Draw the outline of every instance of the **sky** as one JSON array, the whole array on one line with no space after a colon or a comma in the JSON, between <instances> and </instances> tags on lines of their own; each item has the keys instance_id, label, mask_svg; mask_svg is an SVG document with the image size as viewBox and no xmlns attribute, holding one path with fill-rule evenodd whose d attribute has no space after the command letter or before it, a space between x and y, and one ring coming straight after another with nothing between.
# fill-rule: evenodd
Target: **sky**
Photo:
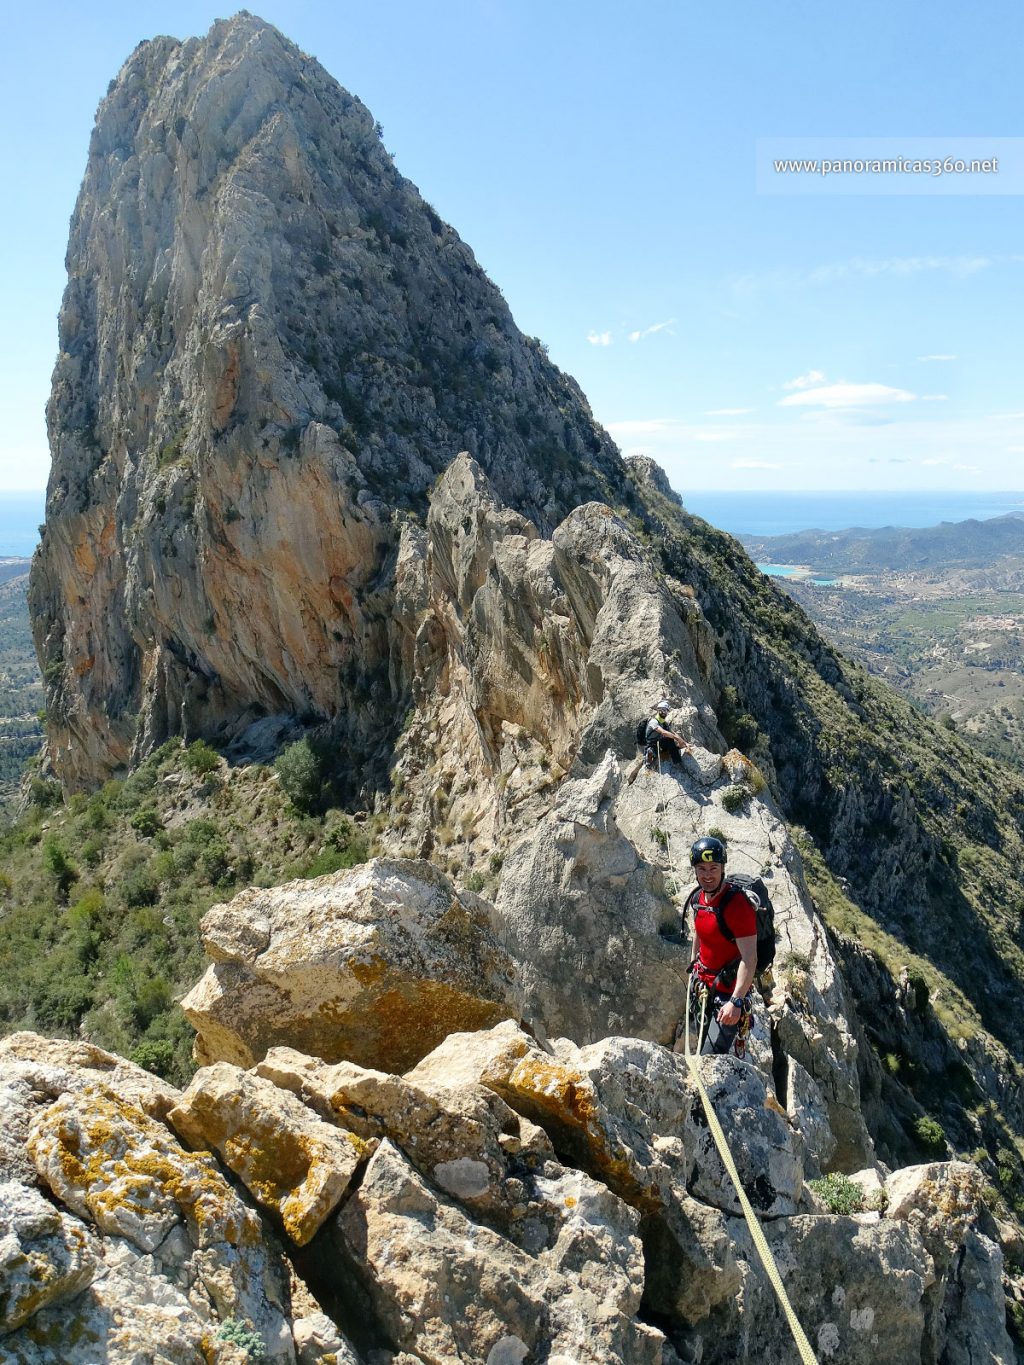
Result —
<instances>
[{"instance_id":1,"label":"sky","mask_svg":"<svg viewBox=\"0 0 1024 1365\"><path fill-rule=\"evenodd\" d=\"M934 1L928 8L887 0L842 7L815 0L734 0L728 7L684 0L558 0L359 0L282 0L255 8L369 106L400 169L468 243L507 299L520 329L547 342L552 360L575 377L623 452L653 455L678 489L1024 489L1024 406L1021 321L1024 306L1024 92L1019 73L1024 11L1018 0ZM0 153L8 207L0 219L0 489L42 489L49 469L43 412L53 366L68 228L98 101L137 42L164 32L182 38L205 32L219 12L194 0L88 6L42 0L9 12L0 60ZM998 161L977 173L776 174L774 158L863 159Z\"/></svg>"}]
</instances>

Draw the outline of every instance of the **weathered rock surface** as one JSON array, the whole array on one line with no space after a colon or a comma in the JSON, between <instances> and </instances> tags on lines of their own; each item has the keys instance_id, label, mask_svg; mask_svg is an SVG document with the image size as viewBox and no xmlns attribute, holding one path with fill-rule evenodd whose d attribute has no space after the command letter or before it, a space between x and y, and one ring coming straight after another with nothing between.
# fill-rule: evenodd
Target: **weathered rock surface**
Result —
<instances>
[{"instance_id":1,"label":"weathered rock surface","mask_svg":"<svg viewBox=\"0 0 1024 1365\"><path fill-rule=\"evenodd\" d=\"M383 612L391 591L388 557L399 535L392 508L423 507L425 491L458 450L468 449L494 477L503 498L549 528L581 501L627 486L622 461L577 389L515 325L505 302L458 237L395 169L366 108L270 26L244 13L183 44L166 37L139 44L101 105L72 225L58 359L48 414L53 461L46 534L30 586L37 642L47 662L50 756L64 780L75 786L101 778L173 732L228 738L269 714L348 716L350 737L367 752L379 736L379 719L352 692L378 686L388 670Z\"/></svg>"},{"instance_id":2,"label":"weathered rock surface","mask_svg":"<svg viewBox=\"0 0 1024 1365\"><path fill-rule=\"evenodd\" d=\"M318 1119L309 1109L273 1084L223 1062L199 1071L167 1119L191 1147L215 1149L259 1203L278 1213L289 1237L298 1245L305 1245L339 1203L349 1186L351 1176L373 1146L348 1133L341 1133Z\"/></svg>"},{"instance_id":3,"label":"weathered rock surface","mask_svg":"<svg viewBox=\"0 0 1024 1365\"><path fill-rule=\"evenodd\" d=\"M581 1174L564 1197L573 1211L552 1251L534 1259L484 1227L474 1226L457 1207L434 1193L390 1143L384 1141L372 1159L359 1189L338 1220L338 1238L347 1256L360 1268L389 1337L427 1361L466 1360L517 1363L537 1355L612 1365L612 1361L656 1365L662 1359L662 1333L634 1320L643 1289L643 1257L635 1231L639 1215Z\"/></svg>"},{"instance_id":4,"label":"weathered rock surface","mask_svg":"<svg viewBox=\"0 0 1024 1365\"><path fill-rule=\"evenodd\" d=\"M35 1190L14 1182L0 1183L0 1334L12 1332L42 1308L76 1296L91 1282L97 1271L97 1260L88 1244L89 1240L84 1227L74 1219L56 1209Z\"/></svg>"},{"instance_id":5,"label":"weathered rock surface","mask_svg":"<svg viewBox=\"0 0 1024 1365\"><path fill-rule=\"evenodd\" d=\"M889 1215L850 1220L806 1215L805 1174L873 1166L860 1086L874 1084L853 1009L765 780L877 902L908 886L911 928L947 843L920 818L897 756L871 746L872 697L727 546L713 552L650 461L626 470L574 387L522 336L466 248L394 170L364 109L270 28L245 14L184 45L162 38L134 52L102 106L74 223L49 423L54 457L44 541L31 580L37 644L47 677L50 759L69 790L101 779L173 734L209 736L243 754L327 721L358 784L390 818L386 851L438 863L387 861L320 883L244 893L204 922L212 969L186 1001L210 1069L184 1099L96 1048L0 1044L0 1173L17 1181L1 1243L14 1324L4 1344L17 1362L240 1361L220 1328L250 1322L272 1359L357 1358L348 1330L371 1365L388 1360L591 1360L791 1360L792 1349L681 1062L666 1051L685 1000L685 946L672 941L690 840L715 828L728 839L731 867L765 876L778 911L780 982L770 1014L759 1010L746 1062L710 1061L704 1071L795 1302L822 1359L1009 1360L999 1296L1002 1259L967 1167L941 1164L891 1177ZM162 1124L169 1110L194 1144L211 1143L319 1266L325 1307L290 1292L272 1236L213 1156L189 1156ZM636 721L666 692L689 751L679 768L623 773ZM990 1093L1022 1094L1015 1062L971 1041ZM875 756L870 788L835 776L862 742ZM974 799L965 804L989 846L1018 839ZM657 558L629 529L636 509L661 537ZM43 1217L37 1180L69 1211ZM841 842L872 844L868 874ZM895 829L886 849L861 834Z\"/></svg>"},{"instance_id":6,"label":"weathered rock surface","mask_svg":"<svg viewBox=\"0 0 1024 1365\"><path fill-rule=\"evenodd\" d=\"M136 1365L139 1360L187 1365L199 1360L235 1365L234 1349L217 1334L228 1320L246 1323L263 1343L267 1360L285 1363L296 1359L288 1319L288 1274L270 1233L233 1189L211 1157L184 1152L163 1123L149 1116L133 1101L146 1089L137 1079L145 1073L91 1047L54 1043L21 1033L0 1056L0 1081L16 1133L24 1135L31 1171L0 1187L0 1314L5 1328L0 1355L14 1365ZM119 1093L103 1084L119 1067L128 1093ZM161 1107L176 1093L150 1076ZM32 1052L39 1054L34 1083L26 1079ZM37 1183L53 1198L43 1199Z\"/></svg>"},{"instance_id":7,"label":"weathered rock surface","mask_svg":"<svg viewBox=\"0 0 1024 1365\"><path fill-rule=\"evenodd\" d=\"M510 982L515 966L491 936L486 915L471 892L458 896L447 879L430 864L379 859L349 872L267 890L252 889L207 913L202 926L204 944L214 964L181 1005L198 1032L197 1054L203 1062L224 1061L249 1068L274 1045L292 1046L331 1062L345 1057L364 1065L400 1071L414 1063L452 1030L485 1027L517 1012Z\"/></svg>"},{"instance_id":8,"label":"weathered rock surface","mask_svg":"<svg viewBox=\"0 0 1024 1365\"><path fill-rule=\"evenodd\" d=\"M91 1057L55 1101L24 1093L29 1157L57 1203L46 1203L28 1181L0 1185L0 1289L9 1325L2 1350L17 1364L155 1361L241 1365L228 1336L254 1332L269 1360L372 1365L385 1360L524 1362L529 1359L655 1365L678 1359L788 1363L793 1351L787 1328L729 1188L684 1060L654 1042L615 1037L581 1048L564 1038L544 1046L509 1020L485 1031L450 1034L404 1076L276 1048L250 1073L222 1063L201 1072L168 1116L191 1143L210 1144L300 1243L293 1265L311 1278L316 1298L288 1275L270 1232L209 1152L186 1153L161 1122L89 1078ZM890 1215L807 1216L802 1184L803 1142L759 1067L733 1058L705 1059L703 1071L746 1189L758 1209L791 1301L821 1360L873 1361L891 1350L900 1359L1012 1361L1001 1313L1002 1256L981 1207L975 1168L947 1162L894 1173L886 1184ZM12 1105L18 1093L3 1072L27 1065L13 1058L0 1066ZM65 1356L53 1354L69 1330L74 1336Z\"/></svg>"}]
</instances>

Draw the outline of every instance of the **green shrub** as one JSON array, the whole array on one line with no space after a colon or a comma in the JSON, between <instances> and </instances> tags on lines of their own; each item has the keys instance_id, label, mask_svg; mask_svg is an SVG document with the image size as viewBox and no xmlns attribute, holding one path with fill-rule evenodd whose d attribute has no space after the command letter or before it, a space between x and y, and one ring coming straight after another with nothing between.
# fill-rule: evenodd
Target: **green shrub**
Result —
<instances>
[{"instance_id":1,"label":"green shrub","mask_svg":"<svg viewBox=\"0 0 1024 1365\"><path fill-rule=\"evenodd\" d=\"M809 1181L808 1185L833 1214L849 1215L862 1210L864 1206L863 1192L858 1184L841 1173L831 1173L822 1178Z\"/></svg>"},{"instance_id":2,"label":"green shrub","mask_svg":"<svg viewBox=\"0 0 1024 1365\"><path fill-rule=\"evenodd\" d=\"M66 901L71 886L78 879L79 873L69 859L62 845L54 835L49 835L43 842L42 854L44 867L54 879L58 898L62 902Z\"/></svg>"},{"instance_id":3,"label":"green shrub","mask_svg":"<svg viewBox=\"0 0 1024 1365\"><path fill-rule=\"evenodd\" d=\"M294 806L301 812L311 812L320 805L324 779L324 765L322 757L315 749L308 738L304 738L283 749L274 763L282 787Z\"/></svg>"},{"instance_id":4,"label":"green shrub","mask_svg":"<svg viewBox=\"0 0 1024 1365\"><path fill-rule=\"evenodd\" d=\"M131 818L129 823L133 829L145 837L151 837L157 834L163 827L160 817L155 810L147 807L136 812Z\"/></svg>"},{"instance_id":5,"label":"green shrub","mask_svg":"<svg viewBox=\"0 0 1024 1365\"><path fill-rule=\"evenodd\" d=\"M928 1154L938 1157L945 1157L946 1149L945 1135L941 1126L935 1119L923 1114L914 1120L912 1126L912 1132L918 1143Z\"/></svg>"},{"instance_id":6,"label":"green shrub","mask_svg":"<svg viewBox=\"0 0 1024 1365\"><path fill-rule=\"evenodd\" d=\"M60 784L55 781L35 777L29 782L28 800L30 804L40 809L49 809L60 803L62 794Z\"/></svg>"},{"instance_id":7,"label":"green shrub","mask_svg":"<svg viewBox=\"0 0 1024 1365\"><path fill-rule=\"evenodd\" d=\"M219 767L220 759L216 751L204 741L200 739L190 744L184 751L183 760L184 766L197 776L203 776L213 772Z\"/></svg>"},{"instance_id":8,"label":"green shrub","mask_svg":"<svg viewBox=\"0 0 1024 1365\"><path fill-rule=\"evenodd\" d=\"M92 990L87 979L71 969L70 963L64 961L43 980L38 982L32 991L32 1005L37 1026L45 1030L74 1030L93 1003Z\"/></svg>"},{"instance_id":9,"label":"green shrub","mask_svg":"<svg viewBox=\"0 0 1024 1365\"><path fill-rule=\"evenodd\" d=\"M68 912L68 920L72 925L89 927L99 920L105 910L105 902L103 894L98 888L93 887L85 891Z\"/></svg>"},{"instance_id":10,"label":"green shrub","mask_svg":"<svg viewBox=\"0 0 1024 1365\"><path fill-rule=\"evenodd\" d=\"M465 888L472 892L477 893L483 890L485 879L482 873L478 871L474 871L467 876L465 880Z\"/></svg>"},{"instance_id":11,"label":"green shrub","mask_svg":"<svg viewBox=\"0 0 1024 1365\"><path fill-rule=\"evenodd\" d=\"M95 793L89 800L84 815L84 821L87 827L95 832L99 832L108 829L113 822L102 793Z\"/></svg>"},{"instance_id":12,"label":"green shrub","mask_svg":"<svg viewBox=\"0 0 1024 1365\"><path fill-rule=\"evenodd\" d=\"M210 840L203 846L198 858L197 867L204 880L211 885L215 885L227 879L230 871L231 850L224 840L218 837Z\"/></svg>"},{"instance_id":13,"label":"green shrub","mask_svg":"<svg viewBox=\"0 0 1024 1365\"><path fill-rule=\"evenodd\" d=\"M750 794L748 788L742 784L729 786L722 794L722 805L724 810L729 813L734 813L742 807Z\"/></svg>"},{"instance_id":14,"label":"green shrub","mask_svg":"<svg viewBox=\"0 0 1024 1365\"><path fill-rule=\"evenodd\" d=\"M121 901L127 908L154 905L159 898L159 884L151 864L147 861L126 871L120 881L118 889Z\"/></svg>"},{"instance_id":15,"label":"green shrub","mask_svg":"<svg viewBox=\"0 0 1024 1365\"><path fill-rule=\"evenodd\" d=\"M174 1046L169 1040L153 1040L145 1039L129 1053L129 1059L137 1065L164 1079L169 1079L174 1063Z\"/></svg>"}]
</instances>

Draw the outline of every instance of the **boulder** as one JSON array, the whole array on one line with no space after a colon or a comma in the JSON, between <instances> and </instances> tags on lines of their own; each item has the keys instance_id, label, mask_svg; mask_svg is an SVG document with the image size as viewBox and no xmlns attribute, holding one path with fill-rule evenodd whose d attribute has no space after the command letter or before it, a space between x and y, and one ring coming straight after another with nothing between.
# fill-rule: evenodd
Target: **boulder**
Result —
<instances>
[{"instance_id":1,"label":"boulder","mask_svg":"<svg viewBox=\"0 0 1024 1365\"><path fill-rule=\"evenodd\" d=\"M508 852L495 905L500 939L517 960L524 1016L550 1036L567 1036L582 1044L610 1035L630 1035L670 1044L686 1001L686 949L664 942L658 929L671 921L661 873L641 856L635 844L616 826L615 801L622 780L617 757L609 751L590 775L561 784L548 814Z\"/></svg>"},{"instance_id":2,"label":"boulder","mask_svg":"<svg viewBox=\"0 0 1024 1365\"><path fill-rule=\"evenodd\" d=\"M92 1281L98 1271L98 1258L83 1223L56 1209L38 1191L14 1182L0 1183L0 1336L14 1331L42 1308L75 1297Z\"/></svg>"},{"instance_id":3,"label":"boulder","mask_svg":"<svg viewBox=\"0 0 1024 1365\"><path fill-rule=\"evenodd\" d=\"M498 1365L518 1365L529 1358L576 1360L582 1365L661 1365L663 1334L635 1320L643 1282L642 1252L634 1232L638 1215L583 1175L574 1176L572 1192L562 1195L573 1211L553 1249L533 1258L487 1228L472 1224L458 1207L435 1194L391 1143L384 1141L371 1160L362 1183L337 1220L336 1233L340 1249L369 1289L384 1332L393 1344L425 1360L476 1360Z\"/></svg>"},{"instance_id":4,"label":"boulder","mask_svg":"<svg viewBox=\"0 0 1024 1365\"><path fill-rule=\"evenodd\" d=\"M374 1145L322 1121L302 1103L273 1083L222 1062L199 1071L167 1119L191 1147L215 1149L258 1202L278 1214L289 1237L301 1247L311 1239L348 1190L352 1176L371 1151Z\"/></svg>"},{"instance_id":5,"label":"boulder","mask_svg":"<svg viewBox=\"0 0 1024 1365\"><path fill-rule=\"evenodd\" d=\"M75 1245L88 1233L85 1247L94 1264L87 1286L70 1299L38 1305L29 1320L5 1339L4 1351L19 1365L44 1365L59 1358L61 1365L135 1365L140 1360L186 1365L199 1358L233 1364L232 1347L217 1334L243 1322L261 1343L268 1362L293 1363L294 1347L286 1316L287 1272L271 1235L223 1176L212 1156L187 1154L164 1126L115 1092L84 1083L35 1113L29 1128L27 1149L39 1176L57 1200L83 1221L60 1214L60 1226ZM47 1280L56 1283L65 1254L49 1250Z\"/></svg>"},{"instance_id":6,"label":"boulder","mask_svg":"<svg viewBox=\"0 0 1024 1365\"><path fill-rule=\"evenodd\" d=\"M202 923L203 942L214 963L181 1005L198 1032L196 1052L200 1062L226 1061L250 1069L273 1046L290 1046L329 1062L349 1059L367 1067L399 1072L414 1064L451 1031L488 1026L518 1013L513 991L514 967L509 955L494 940L483 903L469 893L458 896L448 879L428 863L378 859L350 871L266 890L250 889L208 912Z\"/></svg>"},{"instance_id":7,"label":"boulder","mask_svg":"<svg viewBox=\"0 0 1024 1365\"><path fill-rule=\"evenodd\" d=\"M144 1252L154 1252L177 1226L185 1226L193 1243L200 1248L222 1241L233 1247L256 1244L262 1232L258 1217L233 1192L208 1154L187 1154L163 1127L111 1092L92 1087L79 1094L67 1093L35 1118L26 1147L40 1177L58 1199L78 1215L94 1222L103 1234L125 1238Z\"/></svg>"}]
</instances>

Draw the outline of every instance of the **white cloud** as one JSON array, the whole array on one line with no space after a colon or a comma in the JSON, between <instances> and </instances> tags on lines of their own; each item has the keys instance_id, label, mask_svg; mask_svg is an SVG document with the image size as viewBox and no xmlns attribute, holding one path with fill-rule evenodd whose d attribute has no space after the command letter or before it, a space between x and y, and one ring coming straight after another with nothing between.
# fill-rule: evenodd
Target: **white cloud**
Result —
<instances>
[{"instance_id":1,"label":"white cloud","mask_svg":"<svg viewBox=\"0 0 1024 1365\"><path fill-rule=\"evenodd\" d=\"M792 380L783 383L782 388L788 390L802 390L823 383L826 377L822 371L813 369Z\"/></svg>"},{"instance_id":2,"label":"white cloud","mask_svg":"<svg viewBox=\"0 0 1024 1365\"><path fill-rule=\"evenodd\" d=\"M591 330L587 335L586 340L592 345L605 347L612 344L612 335L610 331L598 332Z\"/></svg>"},{"instance_id":3,"label":"white cloud","mask_svg":"<svg viewBox=\"0 0 1024 1365\"><path fill-rule=\"evenodd\" d=\"M950 395L944 394L926 394L921 396L921 401L927 402L948 401Z\"/></svg>"},{"instance_id":4,"label":"white cloud","mask_svg":"<svg viewBox=\"0 0 1024 1365\"><path fill-rule=\"evenodd\" d=\"M793 393L778 401L778 406L794 406L813 405L833 409L856 407L889 403L913 401L916 396L908 391L876 383L861 384L837 383Z\"/></svg>"},{"instance_id":5,"label":"white cloud","mask_svg":"<svg viewBox=\"0 0 1024 1365\"><path fill-rule=\"evenodd\" d=\"M703 415L710 416L736 416L749 414L754 409L746 408L720 408L722 409L708 410Z\"/></svg>"},{"instance_id":6,"label":"white cloud","mask_svg":"<svg viewBox=\"0 0 1024 1365\"><path fill-rule=\"evenodd\" d=\"M944 362L955 361L958 357L953 354L931 354L927 355L919 356L916 359L921 362Z\"/></svg>"},{"instance_id":7,"label":"white cloud","mask_svg":"<svg viewBox=\"0 0 1024 1365\"><path fill-rule=\"evenodd\" d=\"M634 331L629 334L629 341L633 343L637 342L649 336L664 330L672 328L676 321L675 317L671 319L651 325L644 329Z\"/></svg>"}]
</instances>

